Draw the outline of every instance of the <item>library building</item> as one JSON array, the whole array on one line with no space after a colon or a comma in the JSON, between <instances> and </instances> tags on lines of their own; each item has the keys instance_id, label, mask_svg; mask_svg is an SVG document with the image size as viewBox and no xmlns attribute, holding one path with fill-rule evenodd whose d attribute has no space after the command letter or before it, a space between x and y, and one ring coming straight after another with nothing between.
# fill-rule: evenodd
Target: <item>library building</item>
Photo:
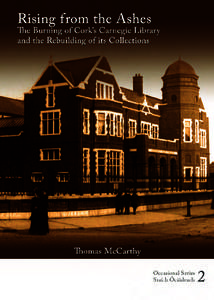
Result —
<instances>
[{"instance_id":1,"label":"library building","mask_svg":"<svg viewBox=\"0 0 214 300\"><path fill-rule=\"evenodd\" d=\"M13 100L2 97L2 103L11 102L11 113L6 104L1 104L5 109L0 118L1 144L6 145L2 148L1 162L5 167L1 177L6 190L11 179L18 186L27 191L37 184L45 186L49 194L76 194L115 193L120 189L125 190L134 190L143 192L154 191L201 189L206 189L209 160L209 124L204 106L199 94L198 77L191 65L180 59L170 65L163 75L162 100L143 93L143 77L140 73L133 76L133 88L129 89L119 86L117 81L106 58L102 56L95 56L86 58L67 61L50 62L29 92L24 94L24 101Z\"/></svg>"}]
</instances>

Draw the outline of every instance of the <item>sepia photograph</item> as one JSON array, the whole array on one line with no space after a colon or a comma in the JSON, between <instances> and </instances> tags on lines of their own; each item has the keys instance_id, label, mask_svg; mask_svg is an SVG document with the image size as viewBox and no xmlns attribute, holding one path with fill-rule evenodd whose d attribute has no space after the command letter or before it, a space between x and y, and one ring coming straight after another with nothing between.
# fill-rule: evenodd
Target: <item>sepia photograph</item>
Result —
<instances>
[{"instance_id":1,"label":"sepia photograph","mask_svg":"<svg viewBox=\"0 0 214 300\"><path fill-rule=\"evenodd\" d=\"M1 17L0 96L0 257L3 266L6 261L10 267L13 261L49 264L50 260L66 262L75 269L95 265L94 270L108 263L122 266L119 273L130 263L130 272L145 265L149 268L148 284L195 284L199 282L207 284L208 269L205 261L214 259L214 135L212 129L214 125L213 79L214 71L214 46L211 8L181 3L169 6L164 3L146 3L123 6L99 5L62 4L54 7L46 4L36 7L17 4ZM133 299L143 299L140 291L133 297ZM181 260L186 262L186 266L177 265ZM155 261L155 266L149 265L149 261ZM192 267L187 264L196 261Z\"/></svg>"},{"instance_id":2,"label":"sepia photograph","mask_svg":"<svg viewBox=\"0 0 214 300\"><path fill-rule=\"evenodd\" d=\"M57 62L50 60L47 66L29 91L24 94L24 101L1 96L1 137L2 141L1 154L1 229L2 238L7 237L7 241L1 249L1 258L212 258L212 232L214 171L210 165L209 136L209 123L207 113L199 92L198 76L192 66L180 58L168 66L163 75L162 99L144 93L142 74L136 73L131 80L133 85L131 89L119 86L107 58L102 55L84 58ZM12 244L16 245L16 253L10 251ZM45 247L40 247L41 241Z\"/></svg>"}]
</instances>

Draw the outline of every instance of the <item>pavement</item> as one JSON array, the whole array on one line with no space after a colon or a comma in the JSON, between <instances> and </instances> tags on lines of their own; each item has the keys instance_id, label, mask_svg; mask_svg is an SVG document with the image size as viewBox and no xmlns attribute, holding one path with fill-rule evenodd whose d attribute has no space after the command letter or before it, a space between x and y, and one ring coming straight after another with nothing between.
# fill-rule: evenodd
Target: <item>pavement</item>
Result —
<instances>
[{"instance_id":1,"label":"pavement","mask_svg":"<svg viewBox=\"0 0 214 300\"><path fill-rule=\"evenodd\" d=\"M187 211L187 207L164 209L160 210L150 211L137 212L136 215L131 214L127 215L108 215L102 216L80 217L59 218L55 219L49 219L49 229L52 230L83 229L88 228L96 228L111 227L131 225L142 224L160 223L170 221L175 221L187 219L192 218L199 218L209 216L214 216L214 210L211 209L211 204L206 205L200 205L191 207L191 217L186 217ZM11 232L21 230L29 230L30 226L30 220L14 220L10 220L0 220L0 231L7 232Z\"/></svg>"}]
</instances>

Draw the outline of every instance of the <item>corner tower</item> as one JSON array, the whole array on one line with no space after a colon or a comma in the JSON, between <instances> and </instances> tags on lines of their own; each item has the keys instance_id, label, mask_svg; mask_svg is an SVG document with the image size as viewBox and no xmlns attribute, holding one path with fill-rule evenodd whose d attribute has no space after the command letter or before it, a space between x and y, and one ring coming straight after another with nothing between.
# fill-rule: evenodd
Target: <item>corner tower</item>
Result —
<instances>
[{"instance_id":1,"label":"corner tower","mask_svg":"<svg viewBox=\"0 0 214 300\"><path fill-rule=\"evenodd\" d=\"M161 112L160 127L160 137L171 139L179 139L180 150L179 157L179 175L184 177L184 181L188 182L192 176L197 177L203 177L207 176L207 166L209 163L209 132L208 121L202 100L199 96L198 76L192 66L180 59L179 59L168 67L163 77L162 76L163 84L162 92L164 105L160 108Z\"/></svg>"}]
</instances>

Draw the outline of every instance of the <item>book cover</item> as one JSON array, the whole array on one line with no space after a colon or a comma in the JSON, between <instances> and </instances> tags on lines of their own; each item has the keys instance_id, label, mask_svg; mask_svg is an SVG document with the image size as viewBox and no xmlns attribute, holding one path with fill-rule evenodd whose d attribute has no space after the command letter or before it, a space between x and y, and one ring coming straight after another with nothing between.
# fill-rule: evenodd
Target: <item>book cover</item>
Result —
<instances>
[{"instance_id":1,"label":"book cover","mask_svg":"<svg viewBox=\"0 0 214 300\"><path fill-rule=\"evenodd\" d=\"M6 5L1 15L0 98L0 120L1 164L0 177L1 269L1 275L6 295L11 287L10 275L17 290L15 295L11 290L11 298L18 294L25 298L40 283L33 296L38 297L42 287L45 297L74 296L79 299L118 298L146 299L174 297L206 296L211 299L213 264L213 131L213 90L214 46L211 7L195 3L162 3L158 2L128 3L66 3L62 2ZM25 281L27 294L20 288Z\"/></svg>"}]
</instances>

